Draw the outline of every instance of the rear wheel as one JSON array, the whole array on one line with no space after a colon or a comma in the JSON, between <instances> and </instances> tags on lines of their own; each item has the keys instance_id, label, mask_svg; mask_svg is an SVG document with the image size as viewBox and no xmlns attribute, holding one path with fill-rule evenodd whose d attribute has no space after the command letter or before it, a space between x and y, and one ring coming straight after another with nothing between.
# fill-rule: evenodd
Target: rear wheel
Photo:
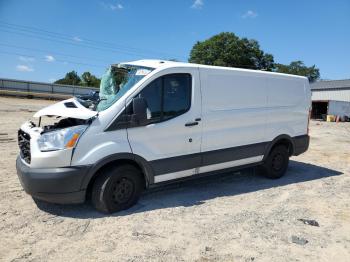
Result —
<instances>
[{"instance_id":1,"label":"rear wheel","mask_svg":"<svg viewBox=\"0 0 350 262\"><path fill-rule=\"evenodd\" d=\"M268 178L275 179L282 177L285 173L287 169L289 162L289 154L288 149L286 146L282 145L276 145L271 151L266 160L262 166L260 166L260 171L264 176Z\"/></svg>"},{"instance_id":2,"label":"rear wheel","mask_svg":"<svg viewBox=\"0 0 350 262\"><path fill-rule=\"evenodd\" d=\"M111 213L119 211L124 210L134 205L137 201L143 189L143 181L141 172L135 167L131 165L122 165L118 166L112 167L107 170L105 170L103 174L99 174L94 183L92 190L92 203L97 210L107 213Z\"/></svg>"}]
</instances>

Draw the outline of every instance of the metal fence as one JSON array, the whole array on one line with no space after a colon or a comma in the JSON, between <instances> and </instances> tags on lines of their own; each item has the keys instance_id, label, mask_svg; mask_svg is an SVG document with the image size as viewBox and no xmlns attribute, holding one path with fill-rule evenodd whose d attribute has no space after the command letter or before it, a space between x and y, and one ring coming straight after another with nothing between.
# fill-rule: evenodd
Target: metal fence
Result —
<instances>
[{"instance_id":1,"label":"metal fence","mask_svg":"<svg viewBox=\"0 0 350 262\"><path fill-rule=\"evenodd\" d=\"M13 95L33 97L42 97L56 99L63 99L74 96L79 95L84 95L99 89L92 87L87 87L68 85L55 84L39 82L19 80L9 79L0 79L0 94L7 95Z\"/></svg>"}]
</instances>

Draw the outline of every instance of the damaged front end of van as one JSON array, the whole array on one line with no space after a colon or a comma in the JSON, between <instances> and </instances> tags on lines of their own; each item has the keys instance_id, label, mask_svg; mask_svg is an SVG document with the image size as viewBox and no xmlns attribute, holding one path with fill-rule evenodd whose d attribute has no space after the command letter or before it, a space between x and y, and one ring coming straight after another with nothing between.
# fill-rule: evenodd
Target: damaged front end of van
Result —
<instances>
[{"instance_id":1,"label":"damaged front end of van","mask_svg":"<svg viewBox=\"0 0 350 262\"><path fill-rule=\"evenodd\" d=\"M71 167L71 161L74 150L80 138L87 129L97 114L97 111L90 110L82 105L77 98L72 98L47 107L37 112L34 116L39 119L38 124L31 122L27 122L22 125L18 131L18 142L20 153L17 159L16 164L18 176L22 185L26 192L36 198L52 202L63 203L67 202L72 203L78 203L83 201L85 196L84 192L79 192L82 179L87 170L86 166L81 166ZM55 123L48 125L40 126L41 118L47 116L51 118L55 117Z\"/></svg>"},{"instance_id":2,"label":"damaged front end of van","mask_svg":"<svg viewBox=\"0 0 350 262\"><path fill-rule=\"evenodd\" d=\"M124 95L152 70L142 66L123 64L117 64L110 66L102 77L99 91L86 96L74 97L43 108L33 115L39 121L28 121L21 126L18 132L18 142L20 153L16 162L17 174L24 190L34 198L55 203L81 203L85 201L87 187L85 178L101 156L103 158L106 153L105 147L111 147L116 153L120 151L130 153L130 146L127 140L126 129L120 130L119 134L112 138L110 133L105 132L106 127L125 106ZM52 124L42 125L44 119L50 118ZM99 149L103 151L101 155Z\"/></svg>"}]
</instances>

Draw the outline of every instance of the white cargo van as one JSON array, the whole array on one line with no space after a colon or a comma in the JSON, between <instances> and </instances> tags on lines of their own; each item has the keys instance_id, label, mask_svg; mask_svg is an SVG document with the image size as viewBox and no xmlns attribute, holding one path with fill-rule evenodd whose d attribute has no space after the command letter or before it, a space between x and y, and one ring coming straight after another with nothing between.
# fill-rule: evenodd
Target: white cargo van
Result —
<instances>
[{"instance_id":1,"label":"white cargo van","mask_svg":"<svg viewBox=\"0 0 350 262\"><path fill-rule=\"evenodd\" d=\"M137 200L143 189L167 182L209 174L215 171L224 171L256 165L268 178L280 178L286 171L290 156L301 154L307 150L309 145L308 122L310 103L310 93L308 80L304 77L258 71L155 60L141 60L111 66L102 78L99 98L95 100L72 98L47 107L37 112L34 116L39 118L39 124L28 122L22 125L18 133L20 152L16 165L19 178L25 191L35 198L57 203L81 203L90 195L94 206L100 211L113 212L131 207ZM40 127L40 119L45 116L57 117L57 123Z\"/></svg>"}]
</instances>

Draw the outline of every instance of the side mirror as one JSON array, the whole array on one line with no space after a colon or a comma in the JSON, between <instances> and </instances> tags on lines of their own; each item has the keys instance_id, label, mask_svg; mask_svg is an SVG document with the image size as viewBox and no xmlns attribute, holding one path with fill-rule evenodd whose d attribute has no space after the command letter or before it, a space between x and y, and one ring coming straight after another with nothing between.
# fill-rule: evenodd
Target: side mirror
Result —
<instances>
[{"instance_id":1,"label":"side mirror","mask_svg":"<svg viewBox=\"0 0 350 262\"><path fill-rule=\"evenodd\" d=\"M141 97L137 97L132 100L133 109L132 122L137 125L141 126L147 123L147 102L145 98Z\"/></svg>"}]
</instances>

